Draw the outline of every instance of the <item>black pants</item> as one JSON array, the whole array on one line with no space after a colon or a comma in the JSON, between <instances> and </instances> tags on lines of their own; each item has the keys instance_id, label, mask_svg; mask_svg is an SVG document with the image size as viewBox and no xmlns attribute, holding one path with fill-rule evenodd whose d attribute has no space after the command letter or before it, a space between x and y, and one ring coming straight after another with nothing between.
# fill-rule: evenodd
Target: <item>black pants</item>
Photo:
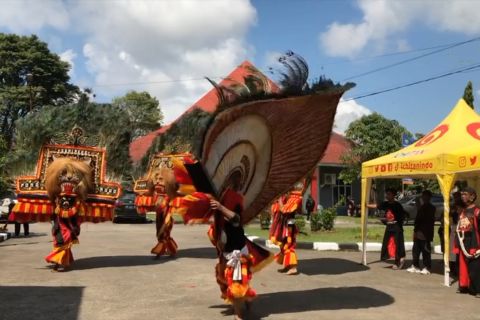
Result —
<instances>
[{"instance_id":1,"label":"black pants","mask_svg":"<svg viewBox=\"0 0 480 320\"><path fill-rule=\"evenodd\" d=\"M476 258L478 259L472 259L468 261L468 269L470 281L470 292L473 294L480 294L480 258Z\"/></svg>"},{"instance_id":2,"label":"black pants","mask_svg":"<svg viewBox=\"0 0 480 320\"><path fill-rule=\"evenodd\" d=\"M20 232L21 224L17 222L16 221L14 226L15 230L15 236L19 236ZM23 223L24 229L24 235L27 236L29 235L29 223Z\"/></svg>"},{"instance_id":3,"label":"black pants","mask_svg":"<svg viewBox=\"0 0 480 320\"><path fill-rule=\"evenodd\" d=\"M414 240L413 249L412 247L413 264L416 268L420 268L419 266L419 262L420 254L422 254L423 261L424 267L426 267L429 271L431 268L431 245L429 241L423 240Z\"/></svg>"},{"instance_id":4,"label":"black pants","mask_svg":"<svg viewBox=\"0 0 480 320\"><path fill-rule=\"evenodd\" d=\"M309 221L311 216L311 214L313 210L307 210L307 221Z\"/></svg>"},{"instance_id":5,"label":"black pants","mask_svg":"<svg viewBox=\"0 0 480 320\"><path fill-rule=\"evenodd\" d=\"M443 254L445 251L444 234L444 228L443 224L439 227L438 232L439 237L440 241L441 251Z\"/></svg>"}]
</instances>

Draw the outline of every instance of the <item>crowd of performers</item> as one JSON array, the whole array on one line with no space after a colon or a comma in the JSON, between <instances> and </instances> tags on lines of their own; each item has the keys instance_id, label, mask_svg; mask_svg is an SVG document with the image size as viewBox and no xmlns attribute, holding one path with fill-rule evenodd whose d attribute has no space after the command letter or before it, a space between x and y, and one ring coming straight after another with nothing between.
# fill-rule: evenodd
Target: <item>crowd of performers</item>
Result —
<instances>
[{"instance_id":1,"label":"crowd of performers","mask_svg":"<svg viewBox=\"0 0 480 320\"><path fill-rule=\"evenodd\" d=\"M170 169L161 170L148 181L148 192L136 198L136 203L139 213L143 214L148 211L156 211L156 232L157 242L150 252L157 258L163 255L175 256L179 247L171 235L173 224L173 214L180 214L186 224L203 223L211 223L208 235L217 252L218 261L215 267L216 280L220 288L221 298L232 304L236 314L240 319L244 308L248 308L256 293L250 285L253 273L273 260L283 266L277 271L290 275L297 275L298 258L295 251L298 229L295 224L295 215L301 213L302 205L302 191L296 188L276 199L271 206L272 221L269 235L271 242L279 246L279 251L274 258L270 252L248 240L244 233L242 222L243 196L239 190L239 179L235 174L231 175L225 188L220 195L197 192L184 164L194 162L191 157L171 158L172 165ZM53 270L66 269L73 263L72 246L78 242L81 222L88 221L86 212L90 210L85 200L91 178L91 168L81 161L64 158L53 161L46 171L46 189L54 210L50 213L54 250L44 259L53 265ZM452 215L454 219L453 250L457 257L459 292L480 295L480 209L475 203L477 195L473 188L466 188L460 193L462 201L457 200L452 208ZM393 269L402 269L405 262L405 252L403 232L404 212L402 206L394 200L395 190L387 189L386 194L386 201L375 207L386 211L385 220L386 227L381 254L383 260L394 258ZM433 215L429 201L431 194L424 191L415 226L414 252L422 253L425 266L429 271L431 264L429 243L433 240L433 227L427 230L421 226L421 220ZM418 255L413 266L418 268Z\"/></svg>"}]
</instances>

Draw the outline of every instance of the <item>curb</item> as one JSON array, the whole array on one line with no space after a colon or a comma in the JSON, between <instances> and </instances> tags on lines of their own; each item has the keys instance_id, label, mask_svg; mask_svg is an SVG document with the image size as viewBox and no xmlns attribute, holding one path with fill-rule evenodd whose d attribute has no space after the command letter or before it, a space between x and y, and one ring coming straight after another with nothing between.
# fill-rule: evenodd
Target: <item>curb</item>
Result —
<instances>
[{"instance_id":1,"label":"curb","mask_svg":"<svg viewBox=\"0 0 480 320\"><path fill-rule=\"evenodd\" d=\"M325 242L297 242L296 248L301 249L321 251L352 251L361 252L363 247L362 242L354 243L347 243ZM278 249L278 246L274 244L269 240L263 239L257 236L247 236L249 240L253 241L255 243L265 247L274 249ZM382 243L376 242L366 242L366 252L381 252ZM405 242L405 251L411 251L413 246L413 242ZM433 253L437 254L441 254L441 249L439 245L434 246Z\"/></svg>"},{"instance_id":2,"label":"curb","mask_svg":"<svg viewBox=\"0 0 480 320\"><path fill-rule=\"evenodd\" d=\"M12 234L9 232L5 233L0 233L0 242L2 242L10 238L11 238Z\"/></svg>"}]
</instances>

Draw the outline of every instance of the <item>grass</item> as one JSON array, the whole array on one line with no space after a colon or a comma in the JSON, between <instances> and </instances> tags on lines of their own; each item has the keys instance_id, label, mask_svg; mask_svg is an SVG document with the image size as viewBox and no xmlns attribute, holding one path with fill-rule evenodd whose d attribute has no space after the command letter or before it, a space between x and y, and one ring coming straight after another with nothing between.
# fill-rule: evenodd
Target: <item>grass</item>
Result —
<instances>
[{"instance_id":1,"label":"grass","mask_svg":"<svg viewBox=\"0 0 480 320\"><path fill-rule=\"evenodd\" d=\"M339 242L344 243L361 242L361 232L360 219L353 217L345 217L337 217L334 230L330 231L317 231L313 232L309 230L310 225L307 223L304 231L306 234L300 233L297 238L297 241L302 242ZM382 242L385 230L385 226L379 222L371 218L367 230L367 241L372 242ZM269 230L262 230L257 220L245 226L245 233L254 236L258 236L264 239L268 239ZM404 238L407 243L413 241L413 225L404 226ZM438 226L435 229L434 244L439 246L439 239L437 234Z\"/></svg>"}]
</instances>

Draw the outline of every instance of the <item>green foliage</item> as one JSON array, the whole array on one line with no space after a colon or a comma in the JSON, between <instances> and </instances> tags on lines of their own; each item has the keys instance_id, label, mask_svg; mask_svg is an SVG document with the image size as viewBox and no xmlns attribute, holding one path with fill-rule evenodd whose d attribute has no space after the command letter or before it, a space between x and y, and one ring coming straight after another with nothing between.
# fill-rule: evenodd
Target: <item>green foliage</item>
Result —
<instances>
[{"instance_id":1,"label":"green foliage","mask_svg":"<svg viewBox=\"0 0 480 320\"><path fill-rule=\"evenodd\" d=\"M299 233L305 234L305 229L306 223L304 217L301 215L296 215L295 218L295 224L298 229Z\"/></svg>"},{"instance_id":2,"label":"green foliage","mask_svg":"<svg viewBox=\"0 0 480 320\"><path fill-rule=\"evenodd\" d=\"M0 194L5 193L7 190L9 185L8 180L7 171L7 167L6 165L8 156L6 143L5 142L2 136L0 136Z\"/></svg>"},{"instance_id":3,"label":"green foliage","mask_svg":"<svg viewBox=\"0 0 480 320\"><path fill-rule=\"evenodd\" d=\"M90 143L107 149L108 172L117 176L126 176L130 174L131 164L129 159L128 148L131 138L131 127L128 126L129 120L121 108L108 104L89 103L85 97L80 99L78 103L61 107L51 106L44 107L41 111L30 114L18 122L17 128L15 152L11 155L12 173L24 173L34 168L42 145L51 141L56 142L70 132L74 125L79 125L84 129L86 137L90 137Z\"/></svg>"},{"instance_id":4,"label":"green foliage","mask_svg":"<svg viewBox=\"0 0 480 320\"><path fill-rule=\"evenodd\" d=\"M468 105L473 109L474 109L474 101L473 86L471 81L468 81L468 82L464 90L464 93L463 98Z\"/></svg>"},{"instance_id":5,"label":"green foliage","mask_svg":"<svg viewBox=\"0 0 480 320\"><path fill-rule=\"evenodd\" d=\"M346 138L353 142L351 151L343 155L342 159L346 167L340 174L340 178L347 183L351 183L360 177L361 170L361 163L373 159L392 152L399 150L402 146L401 142L403 133L411 134L395 120L390 120L377 113L373 113L365 116L351 123L346 131Z\"/></svg>"},{"instance_id":6,"label":"green foliage","mask_svg":"<svg viewBox=\"0 0 480 320\"><path fill-rule=\"evenodd\" d=\"M127 124L130 128L131 136L132 140L146 134L159 128L163 119L163 114L159 106L158 100L147 92L142 92L130 91L125 96L116 98L112 101L112 105L126 113L128 120Z\"/></svg>"},{"instance_id":7,"label":"green foliage","mask_svg":"<svg viewBox=\"0 0 480 320\"><path fill-rule=\"evenodd\" d=\"M310 222L311 230L312 232L321 230L322 226L321 222L320 221L321 215L319 211L311 213Z\"/></svg>"},{"instance_id":8,"label":"green foliage","mask_svg":"<svg viewBox=\"0 0 480 320\"><path fill-rule=\"evenodd\" d=\"M335 222L337 215L337 211L338 207L345 205L346 201L343 195L336 204L332 207L321 210L316 212L312 214L311 219L311 231L317 231L322 230L330 231L334 229Z\"/></svg>"},{"instance_id":9,"label":"green foliage","mask_svg":"<svg viewBox=\"0 0 480 320\"><path fill-rule=\"evenodd\" d=\"M140 172L145 172L147 168L149 159L155 154L159 152L170 153L191 152L198 156L199 156L201 143L207 127L213 116L209 113L205 112L198 108L195 109L183 115L179 120L172 124L168 130L155 138L151 146L142 160L140 166L136 169Z\"/></svg>"},{"instance_id":10,"label":"green foliage","mask_svg":"<svg viewBox=\"0 0 480 320\"><path fill-rule=\"evenodd\" d=\"M323 209L319 215L319 225L320 223L322 229L329 231L333 229L334 227L336 216L337 211L337 207L336 206L328 208L324 209Z\"/></svg>"},{"instance_id":11,"label":"green foliage","mask_svg":"<svg viewBox=\"0 0 480 320\"><path fill-rule=\"evenodd\" d=\"M50 52L46 43L39 40L35 35L29 36L22 36L0 33L0 133L3 137L8 149L12 148L13 143L16 120L24 117L29 113L40 109L45 105L60 105L73 100L78 92L78 88L69 83L70 79L68 73L70 66L67 62L62 61L58 55Z\"/></svg>"}]
</instances>

